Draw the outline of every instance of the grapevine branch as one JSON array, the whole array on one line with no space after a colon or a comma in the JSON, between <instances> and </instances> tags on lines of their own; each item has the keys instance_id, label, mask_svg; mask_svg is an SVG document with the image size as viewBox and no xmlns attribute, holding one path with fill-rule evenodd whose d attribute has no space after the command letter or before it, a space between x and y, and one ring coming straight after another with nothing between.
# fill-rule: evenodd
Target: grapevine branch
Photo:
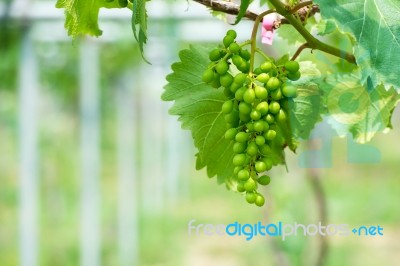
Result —
<instances>
[{"instance_id":1,"label":"grapevine branch","mask_svg":"<svg viewBox=\"0 0 400 266\"><path fill-rule=\"evenodd\" d=\"M300 3L292 8L286 5L279 0L269 0L272 5L274 6L277 13L285 18L279 20L274 23L274 27L277 28L282 24L291 24L303 37L307 43L307 47L300 47L298 51L299 53L306 48L310 48L314 50L319 50L337 57L344 59L353 64L357 64L354 55L327 44L317 39L304 27L303 23L307 17L308 17L320 11L318 5L313 5L311 1L300 2ZM240 6L234 3L221 0L192 0L210 8L213 10L235 15L239 13ZM244 17L255 21L258 25L262 18L257 19L260 15L265 14L265 12L258 15L250 11L247 11ZM306 6L311 6L311 10L305 9Z\"/></svg>"}]
</instances>

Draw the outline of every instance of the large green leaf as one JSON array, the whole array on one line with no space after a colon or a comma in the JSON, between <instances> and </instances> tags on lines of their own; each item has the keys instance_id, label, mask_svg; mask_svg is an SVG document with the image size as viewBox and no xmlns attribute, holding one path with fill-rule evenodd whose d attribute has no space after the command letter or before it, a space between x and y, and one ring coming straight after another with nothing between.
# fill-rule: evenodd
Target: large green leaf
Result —
<instances>
[{"instance_id":1,"label":"large green leaf","mask_svg":"<svg viewBox=\"0 0 400 266\"><path fill-rule=\"evenodd\" d=\"M100 8L104 7L109 8L120 8L118 1L108 2L104 0L58 0L56 4L56 8L64 8L66 17L65 22L65 27L67 30L69 36L76 37L79 35L84 35L99 36L103 33L99 28L98 21L98 17Z\"/></svg>"},{"instance_id":2,"label":"large green leaf","mask_svg":"<svg viewBox=\"0 0 400 266\"><path fill-rule=\"evenodd\" d=\"M162 96L163 101L176 101L170 110L170 114L179 116L179 119L182 123L182 128L191 130L195 145L198 150L196 168L201 169L207 166L207 173L209 177L218 176L219 184L231 178L233 174L233 167L232 160L233 156L232 147L232 143L224 138L224 134L226 130L226 123L221 112L221 107L226 98L222 91L213 88L201 81L201 76L208 64L208 50L204 48L191 46L190 49L181 51L180 56L181 62L175 63L172 66L173 73L167 76L168 83Z\"/></svg>"},{"instance_id":3,"label":"large green leaf","mask_svg":"<svg viewBox=\"0 0 400 266\"><path fill-rule=\"evenodd\" d=\"M339 135L345 135L346 131L350 131L357 142L361 143L365 143L371 140L374 135L390 126L390 121L393 110L400 100L400 96L392 86L388 90L381 84L374 88L371 80L364 85L360 83L360 74L352 74L350 75L332 75L326 78L320 87L323 89L328 113L331 117L330 124L338 130Z\"/></svg>"},{"instance_id":4,"label":"large green leaf","mask_svg":"<svg viewBox=\"0 0 400 266\"><path fill-rule=\"evenodd\" d=\"M354 36L358 42L355 51L356 60L362 71L362 82L365 83L369 76L374 87L382 82L388 85L392 85L396 88L400 88L400 80L398 76L398 67L400 64L400 25L399 21L400 13L400 1L390 0L355 0L351 1L345 0L315 0L320 6L323 18L333 18L342 30L350 31Z\"/></svg>"}]
</instances>

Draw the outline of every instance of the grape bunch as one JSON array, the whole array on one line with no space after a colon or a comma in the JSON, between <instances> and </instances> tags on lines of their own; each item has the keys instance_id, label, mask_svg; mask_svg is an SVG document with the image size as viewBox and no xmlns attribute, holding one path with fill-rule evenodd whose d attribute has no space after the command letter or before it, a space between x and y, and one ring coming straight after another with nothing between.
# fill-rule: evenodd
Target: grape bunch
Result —
<instances>
[{"instance_id":1,"label":"grape bunch","mask_svg":"<svg viewBox=\"0 0 400 266\"><path fill-rule=\"evenodd\" d=\"M288 99L297 96L296 88L288 82L300 79L299 64L295 61L288 61L282 65L276 65L274 60L264 54L261 65L250 72L251 53L244 47L248 42L241 45L236 42L237 33L233 30L229 30L223 40L223 45L211 51L209 55L210 63L202 77L203 81L215 88L223 87L227 100L223 103L221 112L225 115L225 120L228 128L225 134L225 138L234 142L233 146L234 158L233 156L234 173L238 192L245 193L247 202L262 207L266 200L257 190L259 185L269 185L271 176L264 174L277 163L272 160L271 155L274 144L282 143L283 150L284 137L280 133L280 125L287 123L288 115Z\"/></svg>"}]
</instances>

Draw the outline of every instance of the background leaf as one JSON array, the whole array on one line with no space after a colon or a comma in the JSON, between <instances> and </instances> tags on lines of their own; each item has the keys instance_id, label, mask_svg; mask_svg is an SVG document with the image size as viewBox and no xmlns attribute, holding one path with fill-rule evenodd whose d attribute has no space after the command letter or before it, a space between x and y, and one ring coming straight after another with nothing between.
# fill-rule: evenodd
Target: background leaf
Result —
<instances>
[{"instance_id":1,"label":"background leaf","mask_svg":"<svg viewBox=\"0 0 400 266\"><path fill-rule=\"evenodd\" d=\"M239 23L246 13L247 10L249 6L252 1L250 0L241 0L240 9L238 14L236 18L235 24Z\"/></svg>"},{"instance_id":2,"label":"background leaf","mask_svg":"<svg viewBox=\"0 0 400 266\"><path fill-rule=\"evenodd\" d=\"M388 85L392 85L396 88L400 88L400 80L398 76L398 67L400 64L400 25L399 21L400 13L400 1L372 0L355 0L351 1L343 0L316 0L321 9L321 13L324 18L330 18L335 19L336 23L344 30L350 31L356 39L358 44L355 48L355 54L357 62L362 71L362 83L365 83L369 76L374 87L382 82Z\"/></svg>"}]
</instances>

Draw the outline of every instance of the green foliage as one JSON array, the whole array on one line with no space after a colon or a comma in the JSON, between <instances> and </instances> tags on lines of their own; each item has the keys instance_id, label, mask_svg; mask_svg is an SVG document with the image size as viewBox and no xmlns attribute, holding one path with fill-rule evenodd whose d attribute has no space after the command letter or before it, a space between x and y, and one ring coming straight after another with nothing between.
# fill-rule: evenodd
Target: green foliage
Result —
<instances>
[{"instance_id":1,"label":"green foliage","mask_svg":"<svg viewBox=\"0 0 400 266\"><path fill-rule=\"evenodd\" d=\"M357 41L355 48L355 54L357 62L362 71L362 83L365 83L370 76L374 87L383 82L387 85L394 85L397 89L400 85L400 80L398 77L398 67L400 64L400 29L399 18L400 2L379 0L374 1L356 0L350 2L346 0L315 0L320 5L322 17L335 19L336 23L344 30L349 30L354 36Z\"/></svg>"},{"instance_id":2,"label":"green foliage","mask_svg":"<svg viewBox=\"0 0 400 266\"><path fill-rule=\"evenodd\" d=\"M132 24L132 29L136 40L138 41L140 50L143 56L143 47L145 43L146 45L147 39L147 17L146 4L146 0L133 0ZM137 34L137 26L139 31Z\"/></svg>"},{"instance_id":3,"label":"green foliage","mask_svg":"<svg viewBox=\"0 0 400 266\"><path fill-rule=\"evenodd\" d=\"M166 85L162 98L165 101L176 101L169 112L172 115L178 115L179 119L182 123L182 128L191 130L195 145L198 150L197 157L196 168L201 169L207 166L207 173L209 177L218 176L218 182L221 183L231 178L233 171L232 158L233 160L232 143L224 138L226 127L224 117L221 112L221 108L226 98L222 91L213 88L201 81L201 77L208 64L208 56L209 50L204 48L191 46L190 49L181 51L179 55L181 62L175 63L172 66L173 73L167 76L168 85Z\"/></svg>"},{"instance_id":4,"label":"green foliage","mask_svg":"<svg viewBox=\"0 0 400 266\"><path fill-rule=\"evenodd\" d=\"M235 24L239 23L246 13L247 10L249 6L252 1L253 0L241 0L240 9L236 19Z\"/></svg>"}]
</instances>

